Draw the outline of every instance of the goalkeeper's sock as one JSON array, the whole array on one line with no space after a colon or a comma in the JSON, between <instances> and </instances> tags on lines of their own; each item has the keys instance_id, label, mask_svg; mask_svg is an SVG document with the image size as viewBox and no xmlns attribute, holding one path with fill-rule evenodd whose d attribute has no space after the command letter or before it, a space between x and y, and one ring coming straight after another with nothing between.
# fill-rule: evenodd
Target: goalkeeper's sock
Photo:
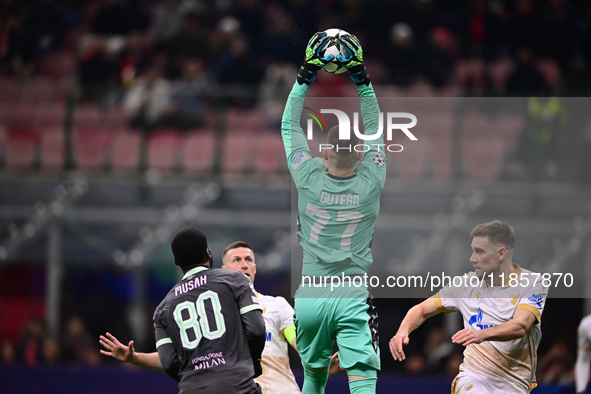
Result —
<instances>
[{"instance_id":1,"label":"goalkeeper's sock","mask_svg":"<svg viewBox=\"0 0 591 394\"><path fill-rule=\"evenodd\" d=\"M329 368L321 372L317 373L310 371L304 367L304 381L302 389L302 394L323 394L325 387L327 383L329 372Z\"/></svg>"},{"instance_id":2,"label":"goalkeeper's sock","mask_svg":"<svg viewBox=\"0 0 591 394\"><path fill-rule=\"evenodd\" d=\"M376 392L377 376L372 378L365 378L349 381L350 394L375 394Z\"/></svg>"}]
</instances>

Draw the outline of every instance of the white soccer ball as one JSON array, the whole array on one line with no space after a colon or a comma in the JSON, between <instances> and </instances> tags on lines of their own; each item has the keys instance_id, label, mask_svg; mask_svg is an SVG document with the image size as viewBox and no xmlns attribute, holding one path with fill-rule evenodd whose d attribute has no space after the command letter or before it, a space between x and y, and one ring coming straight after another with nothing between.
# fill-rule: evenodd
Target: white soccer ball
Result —
<instances>
[{"instance_id":1,"label":"white soccer ball","mask_svg":"<svg viewBox=\"0 0 591 394\"><path fill-rule=\"evenodd\" d=\"M342 35L349 35L349 33L343 30L335 28L331 28L324 31L330 39L327 45L320 51L320 55L323 57L333 54L335 57L332 61L326 64L323 68L323 70L329 73L335 74L339 74L344 72L348 70L340 63L336 59L337 55L341 54L346 57L350 56L350 50L345 46L341 44L338 40Z\"/></svg>"}]
</instances>

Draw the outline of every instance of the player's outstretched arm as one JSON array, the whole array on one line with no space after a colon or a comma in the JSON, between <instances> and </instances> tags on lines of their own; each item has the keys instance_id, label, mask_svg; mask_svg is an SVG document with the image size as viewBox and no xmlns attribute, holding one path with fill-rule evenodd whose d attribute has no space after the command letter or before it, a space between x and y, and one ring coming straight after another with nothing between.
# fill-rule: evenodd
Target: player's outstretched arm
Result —
<instances>
[{"instance_id":1,"label":"player's outstretched arm","mask_svg":"<svg viewBox=\"0 0 591 394\"><path fill-rule=\"evenodd\" d=\"M298 73L297 79L288 97L282 118L281 125L281 132L287 159L288 166L290 171L300 163L311 157L309 150L308 143L300 124L300 119L303 108L304 98L306 95L308 86L316 77L317 73L325 64L334 59L334 55L330 55L324 58L320 57L320 51L329 41L329 37L324 32L320 32L313 35L306 48L306 52L304 61Z\"/></svg>"},{"instance_id":2,"label":"player's outstretched arm","mask_svg":"<svg viewBox=\"0 0 591 394\"><path fill-rule=\"evenodd\" d=\"M262 368L260 363L265 344L266 338L265 324L262 316L262 312L259 308L242 314L241 317L252 359L255 372L255 378L262 374Z\"/></svg>"},{"instance_id":3,"label":"player's outstretched arm","mask_svg":"<svg viewBox=\"0 0 591 394\"><path fill-rule=\"evenodd\" d=\"M440 313L433 298L429 298L424 301L414 306L408 311L399 328L396 335L390 340L389 347L392 355L395 360L402 361L406 358L403 350L403 346L408 345L410 333L419 327L427 319Z\"/></svg>"},{"instance_id":4,"label":"player's outstretched arm","mask_svg":"<svg viewBox=\"0 0 591 394\"><path fill-rule=\"evenodd\" d=\"M536 321L536 316L528 310L518 309L515 313L513 319L497 326L480 330L475 330L467 328L459 331L452 336L452 342L466 346L473 343L480 343L484 341L510 341L516 339L522 338L529 329Z\"/></svg>"},{"instance_id":5,"label":"player's outstretched arm","mask_svg":"<svg viewBox=\"0 0 591 394\"><path fill-rule=\"evenodd\" d=\"M100 353L104 355L112 357L120 361L138 366L144 368L153 370L164 371L157 352L149 353L145 353L135 352L134 347L134 340L130 341L127 346L123 345L115 336L107 332L105 336L101 335L99 342L106 350L101 349Z\"/></svg>"}]
</instances>

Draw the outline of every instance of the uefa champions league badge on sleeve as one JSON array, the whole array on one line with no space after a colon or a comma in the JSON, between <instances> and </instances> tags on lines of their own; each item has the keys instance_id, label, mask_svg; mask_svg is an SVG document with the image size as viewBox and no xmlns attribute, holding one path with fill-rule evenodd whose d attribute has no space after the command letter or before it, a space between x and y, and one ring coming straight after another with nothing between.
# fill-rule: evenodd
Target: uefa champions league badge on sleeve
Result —
<instances>
[{"instance_id":1,"label":"uefa champions league badge on sleeve","mask_svg":"<svg viewBox=\"0 0 591 394\"><path fill-rule=\"evenodd\" d=\"M385 159L382 153L376 153L373 157L373 162L379 167L385 167Z\"/></svg>"},{"instance_id":2,"label":"uefa champions league badge on sleeve","mask_svg":"<svg viewBox=\"0 0 591 394\"><path fill-rule=\"evenodd\" d=\"M293 170L296 170L299 166L301 164L308 159L309 159L309 157L306 152L302 151L297 153L292 157L291 161L291 165Z\"/></svg>"}]
</instances>

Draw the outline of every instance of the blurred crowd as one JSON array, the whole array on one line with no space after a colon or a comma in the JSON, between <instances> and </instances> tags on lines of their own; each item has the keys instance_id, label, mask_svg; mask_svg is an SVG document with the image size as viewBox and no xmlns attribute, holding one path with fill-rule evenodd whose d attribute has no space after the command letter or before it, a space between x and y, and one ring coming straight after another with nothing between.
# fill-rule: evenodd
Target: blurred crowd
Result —
<instances>
[{"instance_id":1,"label":"blurred crowd","mask_svg":"<svg viewBox=\"0 0 591 394\"><path fill-rule=\"evenodd\" d=\"M16 342L6 339L0 341L0 364L24 364L30 366L67 364L80 366L95 367L107 362L114 362L111 358L101 356L98 350L98 340L94 340L82 319L78 316L71 316L65 323L62 336L58 338L49 335L45 320L40 317L33 317L25 323L20 336ZM455 376L463 359L463 347L451 343L443 327L435 326L426 331L424 340L413 340L410 346L405 349L407 358L405 362L395 366L402 368L400 372L410 375L440 375ZM574 380L574 356L565 341L559 340L554 343L547 352L539 357L537 371L538 383L549 385L571 385Z\"/></svg>"},{"instance_id":2,"label":"blurred crowd","mask_svg":"<svg viewBox=\"0 0 591 394\"><path fill-rule=\"evenodd\" d=\"M107 83L130 87L138 80L166 94L167 81L180 80L189 81L192 89L201 90L210 83L256 85L274 76L273 66L287 67L295 71L301 62L303 50L309 37L317 31L338 27L357 35L362 43L375 80L402 87L423 83L440 89L453 84L460 85L467 95L511 94L519 95L582 92L591 87L589 73L591 61L591 5L583 0L467 0L450 2L433 0L348 0L286 0L282 1L238 0L211 1L199 0L0 0L0 61L2 73L19 75L36 72L36 66L48 53L59 50L71 51L78 59L77 76L81 84L99 89ZM512 62L510 74L499 85L490 66L505 59ZM544 74L537 66L536 58L551 61L550 71ZM561 77L561 86L553 86L552 71ZM165 103L154 103L154 112L166 107ZM458 76L458 62L465 64ZM182 101L177 110L184 111Z\"/></svg>"},{"instance_id":3,"label":"blurred crowd","mask_svg":"<svg viewBox=\"0 0 591 394\"><path fill-rule=\"evenodd\" d=\"M25 323L20 336L15 343L6 337L0 343L0 361L6 364L23 363L29 366L44 365L52 365L64 363L77 365L94 366L100 365L103 361L98 350L97 341L91 338L85 324L79 316L71 316L66 323L62 335L58 337L49 334L45 320L35 315Z\"/></svg>"}]
</instances>

